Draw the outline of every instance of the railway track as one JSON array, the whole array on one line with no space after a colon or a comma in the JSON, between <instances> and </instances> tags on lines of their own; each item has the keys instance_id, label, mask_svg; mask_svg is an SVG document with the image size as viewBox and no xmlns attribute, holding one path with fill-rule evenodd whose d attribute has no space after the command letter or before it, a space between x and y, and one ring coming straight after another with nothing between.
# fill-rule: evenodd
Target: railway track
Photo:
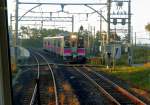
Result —
<instances>
[{"instance_id":1,"label":"railway track","mask_svg":"<svg viewBox=\"0 0 150 105\"><path fill-rule=\"evenodd\" d=\"M33 84L35 83L31 83L27 85L23 91L24 93L23 101L23 105L80 105L78 99L74 93L72 88L68 82L63 79L65 77L59 76L62 74L56 71L58 70L55 70L55 65L53 65L49 64L48 59L49 61L48 57L41 52L35 52L34 50L34 59L35 59L37 63L36 65L31 67L32 66L26 66L33 68L33 71L36 72L37 76L36 80L36 84L34 86ZM42 63L44 63L44 65L39 65ZM38 83L37 81L38 79ZM35 64L35 61L34 62ZM56 77L58 78L55 78Z\"/></svg>"},{"instance_id":2,"label":"railway track","mask_svg":"<svg viewBox=\"0 0 150 105\"><path fill-rule=\"evenodd\" d=\"M76 98L76 94L74 94L74 92L71 86L68 82L68 81L65 80L61 72L58 72L63 69L59 68L56 68L59 66L55 63L49 63L49 67L50 65L52 72L53 70L53 75L58 78L55 78L55 83L57 86L56 90L57 92L57 98L59 105L80 105L80 104L77 97ZM40 50L40 52L43 56L43 58L44 56L46 61L47 59L47 63L48 65L48 61L53 62L51 58L50 59L49 55L45 54L45 52L41 52ZM42 67L44 67L43 64Z\"/></svg>"},{"instance_id":3,"label":"railway track","mask_svg":"<svg viewBox=\"0 0 150 105\"><path fill-rule=\"evenodd\" d=\"M109 80L103 76L87 67L83 67L86 65L76 65L78 66L71 65L65 64L67 65L60 64L62 65L58 65L54 63L49 63L45 55L45 58L43 53L43 55L37 52L35 52L35 58L37 62L37 64L31 67L36 67L36 68L38 72L37 80L39 77L39 88L38 90L37 81L34 87L35 88L29 88L33 85L28 86L28 90L25 91L27 91L24 98L24 104L22 105L27 105L27 102L29 103L28 105L64 105L64 103L67 105L67 104L72 98L69 97L76 97L74 98L76 101L74 102L78 102L78 104L73 104L74 105L79 105L79 103L84 105L83 103L86 103L86 105L102 105L96 103L104 103L104 105L109 105L108 102L111 105L146 105L146 104L128 92ZM69 87L69 91L64 89L65 86ZM70 71L69 70L65 70L65 68L69 68L71 70L71 74L69 73ZM44 65L39 65L44 62L45 62ZM83 79L81 83L81 79L81 78L85 78L85 80ZM39 96L36 95L39 90ZM96 87L93 91L92 87ZM102 101L98 102L99 98ZM80 79L78 81L78 76L79 76ZM86 95L86 101L84 98ZM36 101L40 99L40 102ZM39 62L41 61L41 58L43 62ZM71 87L72 88L74 89L72 91ZM64 83L63 85L62 87L62 83ZM73 105L71 104L69 104L69 105ZM59 68L58 70L56 69ZM63 76L58 76L61 75ZM83 75L81 76L78 75ZM57 78L54 77L56 76ZM93 86L90 85L92 84ZM73 91L75 92L70 92ZM99 94L97 93L100 92ZM83 94L85 95L80 95Z\"/></svg>"},{"instance_id":4,"label":"railway track","mask_svg":"<svg viewBox=\"0 0 150 105\"><path fill-rule=\"evenodd\" d=\"M57 86L56 88L56 86L55 75L54 77L53 71L51 67L45 57L39 53L36 52L35 51L33 56L37 63L37 67L34 67L34 71L38 72L37 73L37 77L35 81L35 85L33 86L34 83L30 83L29 85L24 88L23 102L21 103L24 105L58 105ZM44 66L46 67L40 67L41 59L44 59L42 60L48 64Z\"/></svg>"},{"instance_id":5,"label":"railway track","mask_svg":"<svg viewBox=\"0 0 150 105\"><path fill-rule=\"evenodd\" d=\"M125 90L114 83L108 79L101 75L97 73L86 67L86 68L81 67L79 68L75 67L73 68L77 71L90 81L91 81L91 83L95 85L107 98L111 104L116 105L147 105L139 99L134 96Z\"/></svg>"},{"instance_id":6,"label":"railway track","mask_svg":"<svg viewBox=\"0 0 150 105\"><path fill-rule=\"evenodd\" d=\"M42 55L39 53L35 53L38 55L46 62L49 70L51 74L50 78L51 77L52 77L51 80L52 78L53 88L51 91L51 89L52 87L49 88L49 92L52 91L55 93L54 94L53 98L55 101L54 105L58 105L59 104L58 101L58 96L57 89L55 76L51 67L49 64L48 60ZM44 84L43 87L45 87ZM46 82L48 81L43 81ZM42 82L41 81L41 83L42 83ZM46 85L46 84L45 83L45 85ZM53 101L52 100L52 102L53 102Z\"/></svg>"}]
</instances>

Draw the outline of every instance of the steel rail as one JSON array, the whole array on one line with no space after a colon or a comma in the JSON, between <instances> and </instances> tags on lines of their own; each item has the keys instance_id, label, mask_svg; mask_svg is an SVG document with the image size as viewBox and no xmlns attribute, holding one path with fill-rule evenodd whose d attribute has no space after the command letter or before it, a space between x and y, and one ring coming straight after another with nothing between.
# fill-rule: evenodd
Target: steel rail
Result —
<instances>
[{"instance_id":1,"label":"steel rail","mask_svg":"<svg viewBox=\"0 0 150 105\"><path fill-rule=\"evenodd\" d=\"M139 105L146 105L146 103L145 103L136 97L134 96L126 90L116 84L110 80L98 73L87 67L84 67L85 69L93 73L104 80L111 84L112 84L113 87L117 89L115 90L117 90L125 96L129 98L134 104Z\"/></svg>"},{"instance_id":2,"label":"steel rail","mask_svg":"<svg viewBox=\"0 0 150 105\"><path fill-rule=\"evenodd\" d=\"M104 89L94 80L86 74L77 68L75 67L73 68L81 74L88 79L96 86L97 86L100 91L114 104L117 105L122 105L114 98Z\"/></svg>"},{"instance_id":3,"label":"steel rail","mask_svg":"<svg viewBox=\"0 0 150 105\"><path fill-rule=\"evenodd\" d=\"M68 67L105 67L103 65L99 65L85 64L59 64L53 63L49 63L49 65L54 65ZM38 64L32 64L30 65L19 65L19 67L27 67L30 66L28 67L32 66L36 66ZM43 64L40 64L40 66L44 66L48 64L45 63L41 63Z\"/></svg>"},{"instance_id":4,"label":"steel rail","mask_svg":"<svg viewBox=\"0 0 150 105\"><path fill-rule=\"evenodd\" d=\"M37 91L37 85L36 83L34 90L30 103L30 105L34 105L35 100Z\"/></svg>"},{"instance_id":5,"label":"steel rail","mask_svg":"<svg viewBox=\"0 0 150 105\"><path fill-rule=\"evenodd\" d=\"M58 100L58 95L57 90L55 77L52 69L47 60L44 56L39 53L36 52L36 54L40 56L44 59L48 66L50 71L51 71L52 76L53 80L54 87L55 97L55 105L59 105Z\"/></svg>"},{"instance_id":6,"label":"steel rail","mask_svg":"<svg viewBox=\"0 0 150 105\"><path fill-rule=\"evenodd\" d=\"M37 87L38 89L37 84L37 82L34 88L34 90L30 103L30 105L33 105L34 104L37 92ZM32 55L35 59L37 63L38 69L37 79L39 79L40 72L39 67L39 62L36 56L34 55Z\"/></svg>"}]
</instances>

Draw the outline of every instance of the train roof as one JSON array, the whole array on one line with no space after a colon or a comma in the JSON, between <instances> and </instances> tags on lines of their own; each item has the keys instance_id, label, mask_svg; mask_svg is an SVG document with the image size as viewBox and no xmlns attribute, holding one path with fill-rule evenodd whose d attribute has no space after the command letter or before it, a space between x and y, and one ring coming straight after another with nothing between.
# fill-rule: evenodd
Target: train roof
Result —
<instances>
[{"instance_id":1,"label":"train roof","mask_svg":"<svg viewBox=\"0 0 150 105\"><path fill-rule=\"evenodd\" d=\"M42 39L54 39L59 38L63 38L65 36L56 36L54 37L45 37Z\"/></svg>"},{"instance_id":2,"label":"train roof","mask_svg":"<svg viewBox=\"0 0 150 105\"><path fill-rule=\"evenodd\" d=\"M66 37L70 35L69 32L62 32L58 34L56 35L58 36L50 37L52 36L46 37L42 38L44 39L48 39L61 38Z\"/></svg>"}]
</instances>

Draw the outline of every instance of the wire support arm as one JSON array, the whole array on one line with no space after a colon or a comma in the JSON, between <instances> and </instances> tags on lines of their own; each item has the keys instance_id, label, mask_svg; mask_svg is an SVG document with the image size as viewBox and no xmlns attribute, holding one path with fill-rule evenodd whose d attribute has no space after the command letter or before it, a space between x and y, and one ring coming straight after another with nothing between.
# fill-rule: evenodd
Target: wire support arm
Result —
<instances>
[{"instance_id":1,"label":"wire support arm","mask_svg":"<svg viewBox=\"0 0 150 105\"><path fill-rule=\"evenodd\" d=\"M23 14L18 20L19 21L28 13L34 9L42 5L40 4L38 4L38 5L32 8Z\"/></svg>"},{"instance_id":2,"label":"wire support arm","mask_svg":"<svg viewBox=\"0 0 150 105\"><path fill-rule=\"evenodd\" d=\"M38 4L43 5L107 5L107 3L49 3L43 2L39 3L35 2L18 2L18 4L36 4L40 5Z\"/></svg>"},{"instance_id":3,"label":"wire support arm","mask_svg":"<svg viewBox=\"0 0 150 105\"><path fill-rule=\"evenodd\" d=\"M101 13L90 6L88 5L84 5L87 7L91 9L97 13L107 22L109 22L107 20Z\"/></svg>"}]
</instances>

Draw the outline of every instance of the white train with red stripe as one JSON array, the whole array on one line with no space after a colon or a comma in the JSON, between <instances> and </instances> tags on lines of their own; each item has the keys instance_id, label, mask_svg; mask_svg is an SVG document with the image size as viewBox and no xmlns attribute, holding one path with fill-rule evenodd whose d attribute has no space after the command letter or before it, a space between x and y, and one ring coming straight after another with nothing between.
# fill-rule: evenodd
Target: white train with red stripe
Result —
<instances>
[{"instance_id":1,"label":"white train with red stripe","mask_svg":"<svg viewBox=\"0 0 150 105\"><path fill-rule=\"evenodd\" d=\"M74 34L68 35L70 34L66 35L61 35L60 33L60 35L53 37L44 37L43 40L43 47L52 54L56 54L55 55L60 57L65 62L70 62L85 63L86 61L86 53L84 45L84 40L83 36L75 35Z\"/></svg>"}]
</instances>

